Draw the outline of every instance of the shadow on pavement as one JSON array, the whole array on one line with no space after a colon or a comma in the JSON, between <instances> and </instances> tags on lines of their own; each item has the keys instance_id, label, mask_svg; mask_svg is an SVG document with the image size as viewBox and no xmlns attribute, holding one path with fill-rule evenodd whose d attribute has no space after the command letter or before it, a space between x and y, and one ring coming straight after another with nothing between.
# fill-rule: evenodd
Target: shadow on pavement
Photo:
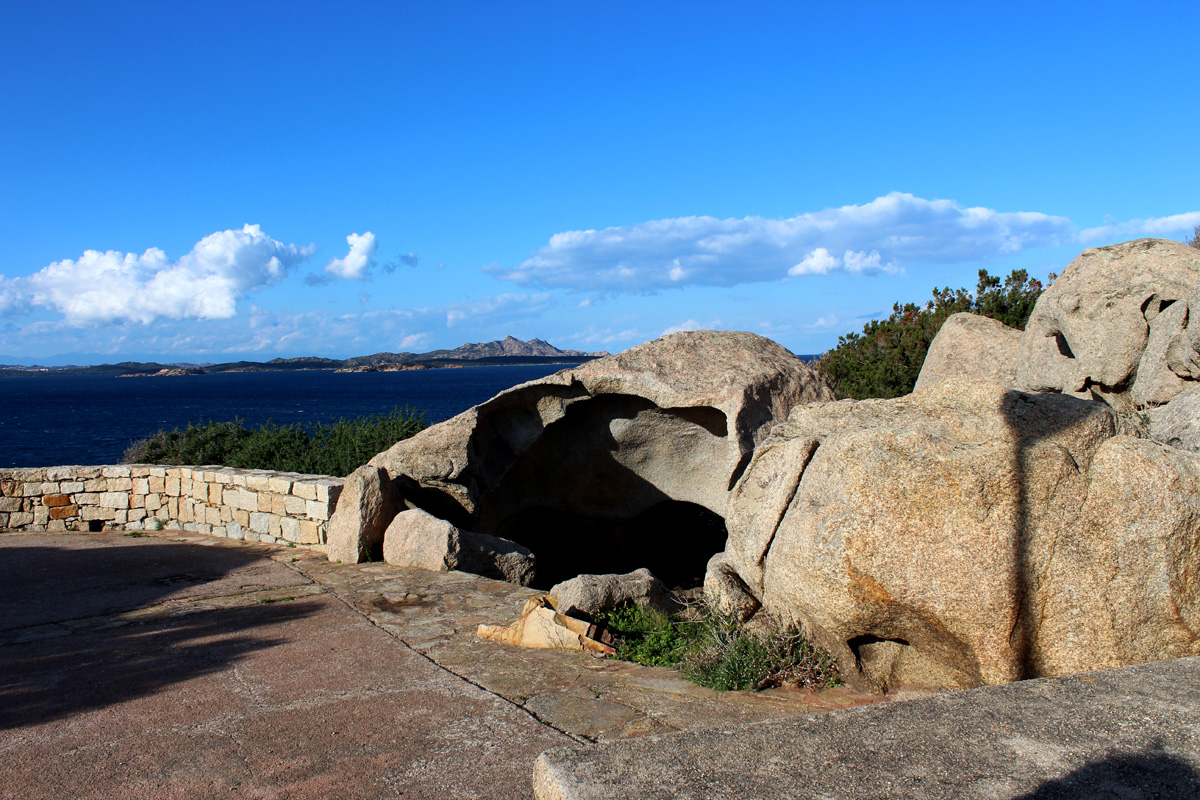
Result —
<instances>
[{"instance_id":1,"label":"shadow on pavement","mask_svg":"<svg viewBox=\"0 0 1200 800\"><path fill-rule=\"evenodd\" d=\"M318 604L300 601L246 605L202 611L179 606L133 620L119 620L112 616L158 605L165 600L185 600L242 594L261 589L291 586L303 581L283 566L253 552L148 539L134 543L112 538L4 535L0 540L0 643L0 730L32 725L156 693L167 686L228 668L250 653L285 643L270 627L308 616Z\"/></svg>"}]
</instances>

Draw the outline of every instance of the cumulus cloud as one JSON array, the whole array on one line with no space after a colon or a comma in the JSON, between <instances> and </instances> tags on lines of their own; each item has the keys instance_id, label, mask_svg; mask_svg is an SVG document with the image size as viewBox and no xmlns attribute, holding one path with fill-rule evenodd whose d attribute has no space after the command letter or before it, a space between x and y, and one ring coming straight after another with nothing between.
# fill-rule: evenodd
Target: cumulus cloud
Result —
<instances>
[{"instance_id":1,"label":"cumulus cloud","mask_svg":"<svg viewBox=\"0 0 1200 800\"><path fill-rule=\"evenodd\" d=\"M264 234L258 225L245 225L242 229L216 232L199 241L189 253L172 262L161 249L151 248L140 255L115 251L87 251L77 260L67 259L53 263L30 276L13 280L0 290L11 294L8 304L22 302L59 311L69 325L82 325L119 321L149 323L157 319L219 319L234 316L237 300L246 294L282 280L292 268L309 257L315 248L284 244Z\"/></svg>"},{"instance_id":2,"label":"cumulus cloud","mask_svg":"<svg viewBox=\"0 0 1200 800\"><path fill-rule=\"evenodd\" d=\"M656 220L629 226L559 233L531 257L513 269L490 267L485 271L512 282L555 288L635 292L691 285L725 286L840 270L858 274L899 272L905 263L949 263L978 260L1070 239L1073 228L1068 219L1037 212L1001 212L986 208L964 207L950 200L930 200L895 192L862 205L850 205L783 219L691 217Z\"/></svg>"},{"instance_id":3,"label":"cumulus cloud","mask_svg":"<svg viewBox=\"0 0 1200 800\"><path fill-rule=\"evenodd\" d=\"M327 274L340 278L355 280L366 280L370 267L374 265L373 259L378 247L375 235L368 231L363 234L352 233L346 237L349 247L349 253L343 258L335 258L330 260L324 269Z\"/></svg>"},{"instance_id":4,"label":"cumulus cloud","mask_svg":"<svg viewBox=\"0 0 1200 800\"><path fill-rule=\"evenodd\" d=\"M1174 238L1181 234L1191 233L1196 226L1200 224L1200 211L1194 211L1164 217L1133 220L1121 223L1108 222L1104 225L1082 230L1078 235L1079 241L1083 243L1096 242L1113 243L1135 238Z\"/></svg>"},{"instance_id":5,"label":"cumulus cloud","mask_svg":"<svg viewBox=\"0 0 1200 800\"><path fill-rule=\"evenodd\" d=\"M692 331L699 330L703 327L699 322L694 319L689 319L679 324L664 329L660 335L664 336L675 333L685 331Z\"/></svg>"}]
</instances>

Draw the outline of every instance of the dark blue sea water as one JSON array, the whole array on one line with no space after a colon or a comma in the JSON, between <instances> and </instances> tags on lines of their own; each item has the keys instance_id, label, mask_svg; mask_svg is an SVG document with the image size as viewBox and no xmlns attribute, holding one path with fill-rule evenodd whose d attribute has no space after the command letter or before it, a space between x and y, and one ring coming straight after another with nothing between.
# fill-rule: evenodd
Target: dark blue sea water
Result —
<instances>
[{"instance_id":1,"label":"dark blue sea water","mask_svg":"<svg viewBox=\"0 0 1200 800\"><path fill-rule=\"evenodd\" d=\"M553 373L565 365L501 366L372 373L336 373L332 371L230 373L154 378L121 378L113 376L52 376L0 378L0 467L118 463L128 444L160 430L184 427L189 423L243 419L252 426L270 419L279 424L328 422L370 414L386 413L399 406L425 411L430 423L449 418L509 387Z\"/></svg>"}]
</instances>

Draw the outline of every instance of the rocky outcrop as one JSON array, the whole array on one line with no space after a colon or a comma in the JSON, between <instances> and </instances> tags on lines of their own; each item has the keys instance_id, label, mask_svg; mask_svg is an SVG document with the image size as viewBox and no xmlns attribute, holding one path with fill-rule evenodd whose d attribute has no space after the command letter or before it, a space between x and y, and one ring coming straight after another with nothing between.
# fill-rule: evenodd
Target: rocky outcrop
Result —
<instances>
[{"instance_id":1,"label":"rocky outcrop","mask_svg":"<svg viewBox=\"0 0 1200 800\"><path fill-rule=\"evenodd\" d=\"M563 614L574 616L584 615L590 617L600 612L611 610L624 605L635 605L652 607L667 612L677 611L681 605L670 589L648 570L644 568L627 574L620 575L610 574L600 575L584 574L553 586L547 595L556 610Z\"/></svg>"},{"instance_id":2,"label":"rocky outcrop","mask_svg":"<svg viewBox=\"0 0 1200 800\"><path fill-rule=\"evenodd\" d=\"M964 312L954 314L946 319L930 346L914 389L919 390L948 377L972 377L1005 387L1015 386L1021 332L994 319Z\"/></svg>"},{"instance_id":3,"label":"rocky outcrop","mask_svg":"<svg viewBox=\"0 0 1200 800\"><path fill-rule=\"evenodd\" d=\"M392 565L416 567L435 571L458 570L523 585L531 583L535 572L535 559L529 550L513 542L496 537L464 531L419 509L408 509L397 514L388 526L383 536L383 560Z\"/></svg>"},{"instance_id":4,"label":"rocky outcrop","mask_svg":"<svg viewBox=\"0 0 1200 800\"><path fill-rule=\"evenodd\" d=\"M1180 364L1192 361L1191 343L1200 343L1200 329L1188 330L1187 314L1177 309L1161 321L1157 319L1185 299L1200 282L1200 250L1171 240L1143 239L1112 246L1084 250L1039 298L1022 337L1017 385L1027 390L1086 394L1102 399L1120 409L1168 400L1183 387L1164 372L1174 360L1176 377L1196 379L1180 371Z\"/></svg>"},{"instance_id":5,"label":"rocky outcrop","mask_svg":"<svg viewBox=\"0 0 1200 800\"><path fill-rule=\"evenodd\" d=\"M1080 535L1079 510L1088 494L1088 472L1099 448L1115 433L1115 414L1103 404L1057 394L1028 394L969 379L950 378L905 398L815 404L799 408L760 447L731 497L728 519L730 538L723 559L769 612L800 623L839 660L844 677L859 687L878 690L894 686L961 687L1003 682L1052 671L1081 646L1044 621L1060 590L1053 580L1056 554Z\"/></svg>"},{"instance_id":6,"label":"rocky outcrop","mask_svg":"<svg viewBox=\"0 0 1200 800\"><path fill-rule=\"evenodd\" d=\"M386 476L383 486L394 507L418 507L459 527L517 541L536 552L543 579L552 582L584 572L620 572L646 565L665 578L687 556L700 559L694 568L698 582L708 557L720 548L725 536L723 521L727 496L760 440L798 404L834 397L825 380L787 350L762 337L741 332L698 331L678 333L517 387L394 446L369 462ZM345 513L348 532L372 524L349 502L337 509L337 530Z\"/></svg>"}]
</instances>

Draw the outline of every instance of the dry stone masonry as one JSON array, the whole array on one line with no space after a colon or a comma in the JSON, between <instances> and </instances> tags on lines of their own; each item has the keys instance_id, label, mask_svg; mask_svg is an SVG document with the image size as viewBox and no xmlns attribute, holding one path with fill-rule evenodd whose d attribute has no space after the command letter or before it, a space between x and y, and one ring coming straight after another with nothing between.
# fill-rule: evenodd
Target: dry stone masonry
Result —
<instances>
[{"instance_id":1,"label":"dry stone masonry","mask_svg":"<svg viewBox=\"0 0 1200 800\"><path fill-rule=\"evenodd\" d=\"M0 470L0 528L19 530L95 531L114 528L177 529L249 541L290 542L299 545L325 544L327 524L340 494L344 480L338 478L212 466L192 467L170 467L146 465L118 465L114 466L62 466L42 468Z\"/></svg>"}]
</instances>

